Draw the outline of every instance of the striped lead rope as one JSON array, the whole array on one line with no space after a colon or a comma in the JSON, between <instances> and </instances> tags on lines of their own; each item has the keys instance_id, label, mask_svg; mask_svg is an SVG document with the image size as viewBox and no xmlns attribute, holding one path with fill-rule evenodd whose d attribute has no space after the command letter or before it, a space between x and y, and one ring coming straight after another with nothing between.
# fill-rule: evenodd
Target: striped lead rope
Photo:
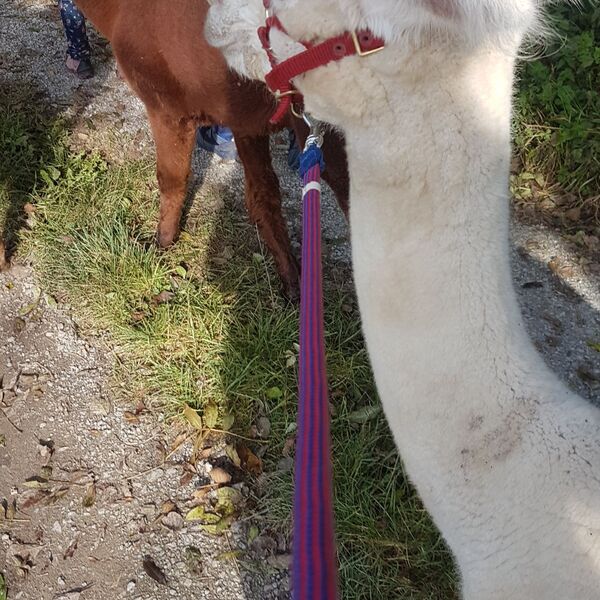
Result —
<instances>
[{"instance_id":1,"label":"striped lead rope","mask_svg":"<svg viewBox=\"0 0 600 600\"><path fill-rule=\"evenodd\" d=\"M299 408L295 472L293 563L293 600L338 600L338 591L332 489L332 464L330 436L330 422L324 341L323 297L322 282L320 207L321 187L320 183L323 160L317 137L309 140L300 161L300 170L303 181L303 228L300 329L299 384Z\"/></svg>"}]
</instances>

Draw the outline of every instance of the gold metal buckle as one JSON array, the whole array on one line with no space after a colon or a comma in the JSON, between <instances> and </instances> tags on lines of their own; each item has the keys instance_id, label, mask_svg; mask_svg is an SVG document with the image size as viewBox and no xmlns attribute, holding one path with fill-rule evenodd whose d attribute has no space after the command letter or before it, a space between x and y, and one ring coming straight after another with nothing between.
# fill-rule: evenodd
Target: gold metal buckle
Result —
<instances>
[{"instance_id":1,"label":"gold metal buckle","mask_svg":"<svg viewBox=\"0 0 600 600\"><path fill-rule=\"evenodd\" d=\"M363 50L360 44L358 37L357 30L352 30L351 35L355 48L356 52L360 57L364 57L375 54L379 52L385 48L385 45L375 48L371 50Z\"/></svg>"}]
</instances>

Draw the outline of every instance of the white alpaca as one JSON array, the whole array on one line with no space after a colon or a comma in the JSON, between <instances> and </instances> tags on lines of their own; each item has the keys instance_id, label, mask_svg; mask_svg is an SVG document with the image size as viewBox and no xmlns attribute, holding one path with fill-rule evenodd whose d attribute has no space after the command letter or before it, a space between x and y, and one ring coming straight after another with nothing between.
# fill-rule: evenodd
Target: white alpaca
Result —
<instances>
[{"instance_id":1,"label":"white alpaca","mask_svg":"<svg viewBox=\"0 0 600 600\"><path fill-rule=\"evenodd\" d=\"M346 133L351 177L351 223L355 280L366 339L381 399L407 471L453 552L461 574L464 599L473 600L590 600L600 598L600 411L569 391L543 363L526 334L514 293L509 263L508 210L509 139L514 62L525 34L538 24L535 0L275 0L273 8L291 37L274 30L271 37L276 54L282 59L302 49L293 40L321 40L350 29L367 27L387 41L386 50L368 58L351 57L304 75L295 82L304 95L308 112L341 128ZM250 77L262 78L269 67L254 31L265 20L261 0L216 0L206 29L210 40L222 48L230 64Z\"/></svg>"}]
</instances>

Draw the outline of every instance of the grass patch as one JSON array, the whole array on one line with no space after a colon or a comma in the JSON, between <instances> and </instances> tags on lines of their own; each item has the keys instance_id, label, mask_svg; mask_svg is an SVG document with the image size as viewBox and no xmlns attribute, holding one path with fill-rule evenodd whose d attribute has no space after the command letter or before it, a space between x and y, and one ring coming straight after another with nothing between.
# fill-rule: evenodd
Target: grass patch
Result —
<instances>
[{"instance_id":1,"label":"grass patch","mask_svg":"<svg viewBox=\"0 0 600 600\"><path fill-rule=\"evenodd\" d=\"M69 153L62 124L49 123L36 113L24 111L17 116L24 129L44 136L47 126L52 133L47 149L33 151L27 175L31 183L22 191L22 200L36 205L21 251L32 256L45 290L75 307L85 324L108 332L123 360L123 372L138 393L157 398L171 416L180 414L185 403L202 410L208 403L217 407L220 416L235 415L234 429L243 435L259 412L270 417L273 442L265 457L267 472L274 472L296 420L298 311L279 297L277 279L269 258L260 251L255 232L235 206L194 210L179 244L167 252L159 251L152 242L156 225L157 196L153 165L143 161L110 166L98 155ZM357 410L378 404L352 293L335 287L327 292L326 323L330 386L336 413L333 419L336 501L343 595L344 599L425 599L457 597L450 557L403 473L383 415L373 412L364 423L352 422ZM269 475L265 494L256 500L266 526L289 529L292 485L291 473ZM14 135L0 133L2 158L12 152Z\"/></svg>"},{"instance_id":2,"label":"grass patch","mask_svg":"<svg viewBox=\"0 0 600 600\"><path fill-rule=\"evenodd\" d=\"M56 154L64 151L64 146L61 142L65 132L59 121L54 121L45 117L41 112L36 112L36 105L32 101L32 96L22 91L18 93L3 88L0 92L0 147L1 151L0 173L0 241L4 244L7 256L11 256L17 248L20 240L20 231L26 220L25 204L29 201L30 195L36 188L41 176L49 177L48 170L52 171L54 163L63 159Z\"/></svg>"},{"instance_id":3,"label":"grass patch","mask_svg":"<svg viewBox=\"0 0 600 600\"><path fill-rule=\"evenodd\" d=\"M517 198L525 201L532 199L539 204L547 203L550 212L563 213L575 207L579 208L570 224L575 227L585 224L600 227L600 95L598 91L600 79L600 7L590 0L584 0L579 3L557 3L550 7L551 24L555 33L549 40L541 59L522 63L516 104L515 145L522 164L522 176L518 177L514 188Z\"/></svg>"}]
</instances>

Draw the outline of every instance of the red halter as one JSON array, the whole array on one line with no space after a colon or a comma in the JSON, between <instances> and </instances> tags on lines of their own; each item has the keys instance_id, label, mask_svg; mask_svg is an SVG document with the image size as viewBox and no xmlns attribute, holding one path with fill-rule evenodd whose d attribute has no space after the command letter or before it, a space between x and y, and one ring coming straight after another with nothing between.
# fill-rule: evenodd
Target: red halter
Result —
<instances>
[{"instance_id":1,"label":"red halter","mask_svg":"<svg viewBox=\"0 0 600 600\"><path fill-rule=\"evenodd\" d=\"M271 0L263 0L266 13L266 24L258 29L258 35L262 45L268 56L272 69L266 76L266 83L276 97L278 104L277 110L271 119L271 123L278 123L285 115L292 105L293 95L301 98L301 94L293 87L292 80L302 74L346 57L356 55L363 57L376 53L383 49L385 45L383 40L374 36L370 30L366 29L347 32L317 44L302 42L306 50L278 64L275 59L270 42L270 33L272 28L276 28L285 33L287 32L277 17L271 14Z\"/></svg>"}]
</instances>

